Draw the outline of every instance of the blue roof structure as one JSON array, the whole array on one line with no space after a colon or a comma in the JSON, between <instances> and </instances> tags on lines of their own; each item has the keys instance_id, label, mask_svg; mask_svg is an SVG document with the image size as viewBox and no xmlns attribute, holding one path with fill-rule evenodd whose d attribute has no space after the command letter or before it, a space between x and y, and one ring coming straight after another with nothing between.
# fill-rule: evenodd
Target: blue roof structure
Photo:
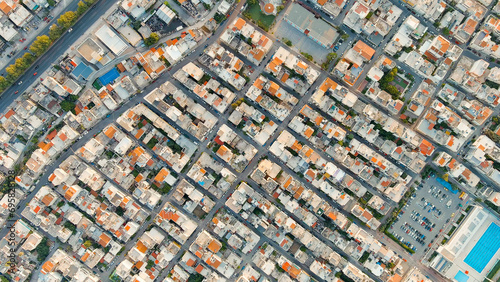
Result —
<instances>
[{"instance_id":1,"label":"blue roof structure","mask_svg":"<svg viewBox=\"0 0 500 282\"><path fill-rule=\"evenodd\" d=\"M78 79L82 78L86 80L87 80L90 75L94 72L94 69L88 66L83 62L81 62L76 66L78 67L74 68L71 74L76 78Z\"/></svg>"},{"instance_id":2,"label":"blue roof structure","mask_svg":"<svg viewBox=\"0 0 500 282\"><path fill-rule=\"evenodd\" d=\"M458 192L458 190L454 190L450 183L439 177L436 180L442 185L454 194L457 194Z\"/></svg>"},{"instance_id":3,"label":"blue roof structure","mask_svg":"<svg viewBox=\"0 0 500 282\"><path fill-rule=\"evenodd\" d=\"M114 68L99 78L99 80L103 86L105 86L112 82L120 76L120 74L116 68Z\"/></svg>"},{"instance_id":4,"label":"blue roof structure","mask_svg":"<svg viewBox=\"0 0 500 282\"><path fill-rule=\"evenodd\" d=\"M490 261L500 248L500 228L496 223L491 223L488 228L477 242L464 260L464 262L478 272L481 273Z\"/></svg>"},{"instance_id":5,"label":"blue roof structure","mask_svg":"<svg viewBox=\"0 0 500 282\"><path fill-rule=\"evenodd\" d=\"M458 272L454 278L456 281L461 282L467 282L469 278L466 274L461 271L458 271Z\"/></svg>"}]
</instances>

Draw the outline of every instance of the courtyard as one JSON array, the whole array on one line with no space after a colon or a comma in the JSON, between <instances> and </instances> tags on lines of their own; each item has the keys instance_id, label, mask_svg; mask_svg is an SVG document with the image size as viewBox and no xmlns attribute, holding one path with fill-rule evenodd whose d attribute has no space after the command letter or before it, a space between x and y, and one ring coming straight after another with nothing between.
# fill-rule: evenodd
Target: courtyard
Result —
<instances>
[{"instance_id":1,"label":"courtyard","mask_svg":"<svg viewBox=\"0 0 500 282\"><path fill-rule=\"evenodd\" d=\"M267 15L263 13L259 4L260 3L254 4L248 3L248 7L246 9L243 14L247 17L251 19L260 27L266 31L269 31L276 17L273 15Z\"/></svg>"}]
</instances>

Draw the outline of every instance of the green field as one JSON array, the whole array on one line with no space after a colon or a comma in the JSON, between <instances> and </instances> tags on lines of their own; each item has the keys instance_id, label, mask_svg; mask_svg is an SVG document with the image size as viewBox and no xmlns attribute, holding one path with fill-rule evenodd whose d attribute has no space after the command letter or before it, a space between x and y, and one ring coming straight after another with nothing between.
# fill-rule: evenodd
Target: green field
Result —
<instances>
[{"instance_id":1,"label":"green field","mask_svg":"<svg viewBox=\"0 0 500 282\"><path fill-rule=\"evenodd\" d=\"M267 31L272 25L275 19L275 16L271 15L265 15L262 11L261 13L261 8L259 4L253 4L253 5L249 3L247 8L245 11L248 16L256 22L259 26Z\"/></svg>"}]
</instances>

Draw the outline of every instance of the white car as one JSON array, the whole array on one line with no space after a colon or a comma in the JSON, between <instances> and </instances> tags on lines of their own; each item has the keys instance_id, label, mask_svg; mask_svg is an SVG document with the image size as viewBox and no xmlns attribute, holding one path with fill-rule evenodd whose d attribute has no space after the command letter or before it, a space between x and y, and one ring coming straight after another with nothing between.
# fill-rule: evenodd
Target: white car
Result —
<instances>
[{"instance_id":1,"label":"white car","mask_svg":"<svg viewBox=\"0 0 500 282\"><path fill-rule=\"evenodd\" d=\"M72 32L72 28L70 28L69 27L68 32Z\"/></svg>"}]
</instances>

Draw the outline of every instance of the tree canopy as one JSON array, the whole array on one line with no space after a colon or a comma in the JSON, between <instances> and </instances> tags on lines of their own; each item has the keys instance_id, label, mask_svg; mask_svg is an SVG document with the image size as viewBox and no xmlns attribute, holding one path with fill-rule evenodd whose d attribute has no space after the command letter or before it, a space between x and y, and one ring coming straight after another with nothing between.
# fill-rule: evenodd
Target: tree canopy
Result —
<instances>
[{"instance_id":1,"label":"tree canopy","mask_svg":"<svg viewBox=\"0 0 500 282\"><path fill-rule=\"evenodd\" d=\"M58 24L65 29L67 29L73 25L77 19L77 15L76 13L72 11L69 11L61 15L57 21Z\"/></svg>"},{"instance_id":2,"label":"tree canopy","mask_svg":"<svg viewBox=\"0 0 500 282\"><path fill-rule=\"evenodd\" d=\"M159 37L157 33L153 32L149 37L144 40L144 43L147 45L145 46L149 46L153 45L159 41Z\"/></svg>"},{"instance_id":3,"label":"tree canopy","mask_svg":"<svg viewBox=\"0 0 500 282\"><path fill-rule=\"evenodd\" d=\"M43 54L50 46L52 42L51 41L49 37L50 36L44 35L40 36L38 36L34 42L32 44L29 49L32 52L37 56L39 56Z\"/></svg>"},{"instance_id":4,"label":"tree canopy","mask_svg":"<svg viewBox=\"0 0 500 282\"><path fill-rule=\"evenodd\" d=\"M86 12L89 7L85 2L81 1L78 4L77 11L77 15L80 16Z\"/></svg>"}]
</instances>

